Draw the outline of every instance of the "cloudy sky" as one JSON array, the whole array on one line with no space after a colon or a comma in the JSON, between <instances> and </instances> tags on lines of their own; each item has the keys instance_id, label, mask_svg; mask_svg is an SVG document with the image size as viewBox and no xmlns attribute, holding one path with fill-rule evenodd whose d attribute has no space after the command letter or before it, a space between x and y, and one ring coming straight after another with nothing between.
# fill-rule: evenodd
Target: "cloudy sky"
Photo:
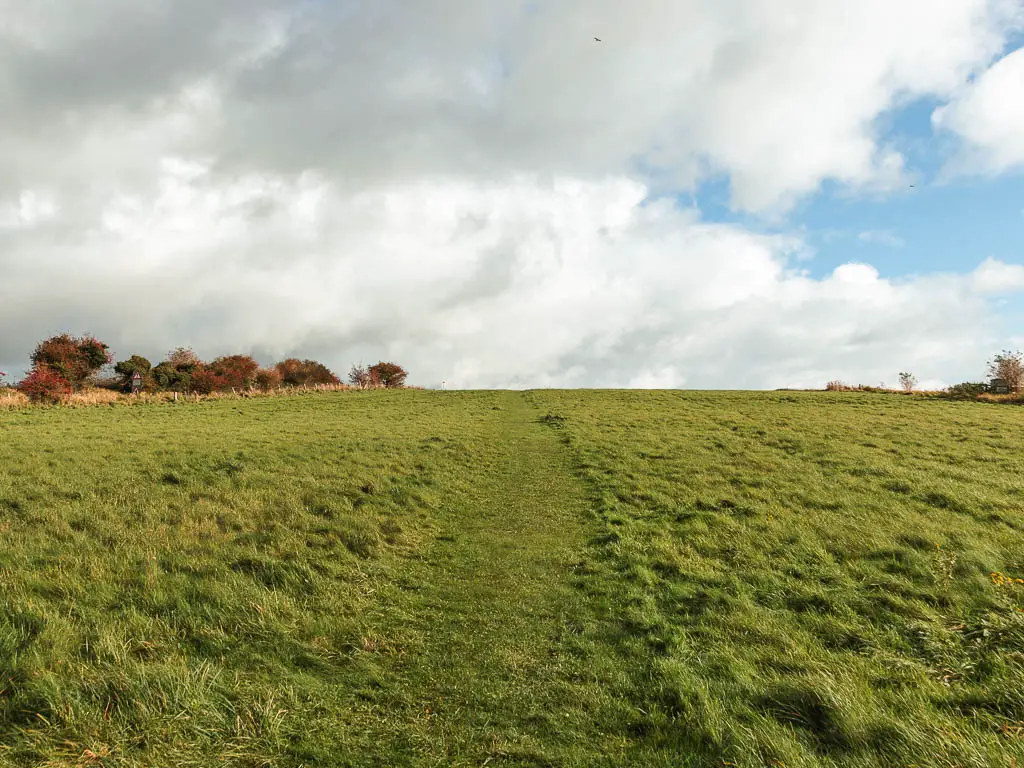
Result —
<instances>
[{"instance_id":1,"label":"cloudy sky","mask_svg":"<svg viewBox=\"0 0 1024 768\"><path fill-rule=\"evenodd\" d=\"M217 0L0 0L0 369L19 374L37 340L60 331L96 333L122 358L137 352L158 361L170 348L188 344L204 357L247 351L266 364L287 356L317 357L343 374L352 362L392 359L405 365L418 385L461 387L583 386L738 388L821 386L829 379L889 385L907 368L931 386L980 379L990 354L1024 341L1024 0L548 0Z\"/></svg>"}]
</instances>

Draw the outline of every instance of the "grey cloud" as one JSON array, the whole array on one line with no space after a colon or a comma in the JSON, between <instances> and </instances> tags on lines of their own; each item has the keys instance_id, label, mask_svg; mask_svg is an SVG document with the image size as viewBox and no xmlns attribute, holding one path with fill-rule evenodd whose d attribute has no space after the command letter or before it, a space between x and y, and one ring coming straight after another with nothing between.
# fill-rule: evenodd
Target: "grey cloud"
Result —
<instances>
[{"instance_id":1,"label":"grey cloud","mask_svg":"<svg viewBox=\"0 0 1024 768\"><path fill-rule=\"evenodd\" d=\"M1007 21L999 3L975 0L936 10L898 34L884 26L889 8L869 2L851 19L825 7L801 6L789 17L748 2L725 4L647 0L638 9L608 0L530 6L509 0L484 5L448 0L425 3L286 3L282 0L219 3L95 2L78 10L29 11L9 0L4 9L23 31L7 49L5 88L26 135L5 164L22 166L24 184L45 162L36 141L61 142L75 165L75 134L90 131L90 115L103 111L102 131L132 131L132 113L158 123L161 111L196 112L184 92L201 87L209 100L194 131L183 128L105 156L97 164L113 175L161 150L211 157L220 173L326 171L351 184L390 183L419 174L472 174L485 179L526 170L578 177L644 171L677 188L690 185L708 169L730 172L742 205L764 208L811 190L828 176L859 185L890 174L866 126L900 94L941 92L951 71L983 62L993 54ZM934 61L934 43L967 27L966 44L944 45L944 57ZM874 49L855 73L845 63L867 45ZM94 158L100 150L94 143L76 148ZM906 66L907 55L919 55L920 67ZM607 40L598 46L591 38L597 31ZM929 6L914 0L905 9Z\"/></svg>"},{"instance_id":2,"label":"grey cloud","mask_svg":"<svg viewBox=\"0 0 1024 768\"><path fill-rule=\"evenodd\" d=\"M78 3L74 8L50 4L37 4L29 13L37 17L33 25L45 38L7 33L2 56L5 91L20 107L30 106L32 117L57 118L69 111L106 109L135 110L150 108L157 97L180 88L224 64L225 55L231 52L230 29L239 25L246 29L245 18L261 13L261 3L225 2L213 3L185 0L178 2L102 2ZM6 19L25 14L23 3L6 2L2 11Z\"/></svg>"}]
</instances>

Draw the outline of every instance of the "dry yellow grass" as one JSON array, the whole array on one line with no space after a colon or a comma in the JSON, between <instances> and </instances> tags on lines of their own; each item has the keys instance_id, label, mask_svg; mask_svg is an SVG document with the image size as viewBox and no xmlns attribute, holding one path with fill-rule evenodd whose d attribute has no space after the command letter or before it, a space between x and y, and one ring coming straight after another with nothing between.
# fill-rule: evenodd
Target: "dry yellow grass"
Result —
<instances>
[{"instance_id":1,"label":"dry yellow grass","mask_svg":"<svg viewBox=\"0 0 1024 768\"><path fill-rule=\"evenodd\" d=\"M998 394L985 393L978 396L978 400L997 403L1024 403L1024 394L1020 393L1002 395Z\"/></svg>"},{"instance_id":2,"label":"dry yellow grass","mask_svg":"<svg viewBox=\"0 0 1024 768\"><path fill-rule=\"evenodd\" d=\"M945 390L933 390L915 389L908 391L901 388L895 388L860 384L856 385L850 385L838 380L834 380L827 383L825 387L825 391L834 392L864 392L886 394L911 395L942 395L946 393ZM817 390L793 390L796 391L819 391Z\"/></svg>"},{"instance_id":3,"label":"dry yellow grass","mask_svg":"<svg viewBox=\"0 0 1024 768\"><path fill-rule=\"evenodd\" d=\"M92 388L73 393L62 398L62 404L70 406L101 405L109 405L118 402L121 396L119 393L104 389Z\"/></svg>"},{"instance_id":4,"label":"dry yellow grass","mask_svg":"<svg viewBox=\"0 0 1024 768\"><path fill-rule=\"evenodd\" d=\"M16 390L5 388L0 389L0 408L10 408L23 407L29 404L28 398L23 394Z\"/></svg>"},{"instance_id":5,"label":"dry yellow grass","mask_svg":"<svg viewBox=\"0 0 1024 768\"><path fill-rule=\"evenodd\" d=\"M224 399L262 397L298 396L311 393L345 391L357 389L343 384L336 385L316 385L301 387L284 388L267 391L255 389L240 391L236 393L214 393L206 395L166 392L131 394L121 393L99 388L90 388L62 397L60 406L76 407L124 404L128 405L176 402L194 402ZM15 389L0 389L0 408L20 408L33 406L27 397Z\"/></svg>"}]
</instances>

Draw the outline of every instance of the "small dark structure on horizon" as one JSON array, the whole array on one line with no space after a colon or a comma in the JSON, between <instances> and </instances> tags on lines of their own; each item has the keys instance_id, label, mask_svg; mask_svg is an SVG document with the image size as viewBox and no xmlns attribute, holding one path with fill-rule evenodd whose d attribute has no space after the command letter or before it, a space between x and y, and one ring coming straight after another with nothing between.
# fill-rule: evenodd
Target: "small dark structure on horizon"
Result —
<instances>
[{"instance_id":1,"label":"small dark structure on horizon","mask_svg":"<svg viewBox=\"0 0 1024 768\"><path fill-rule=\"evenodd\" d=\"M1010 388L1008 383L1005 379L999 378L994 378L990 381L989 388L989 392L993 394L1010 394Z\"/></svg>"}]
</instances>

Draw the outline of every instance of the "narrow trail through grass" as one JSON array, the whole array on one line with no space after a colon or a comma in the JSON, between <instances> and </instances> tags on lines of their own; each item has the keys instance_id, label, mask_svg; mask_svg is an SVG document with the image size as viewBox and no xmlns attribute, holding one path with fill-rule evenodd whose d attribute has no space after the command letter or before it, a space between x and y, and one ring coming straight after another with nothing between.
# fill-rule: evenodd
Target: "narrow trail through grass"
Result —
<instances>
[{"instance_id":1,"label":"narrow trail through grass","mask_svg":"<svg viewBox=\"0 0 1024 768\"><path fill-rule=\"evenodd\" d=\"M470 458L477 466L437 512L437 539L382 598L374 635L366 639L366 647L399 645L406 651L373 697L376 724L358 738L368 745L382 738L391 741L391 760L400 754L417 764L563 764L574 745L562 742L566 733L579 742L588 707L597 705L603 694L583 673L581 659L566 646L566 639L581 632L584 613L570 578L590 539L584 489L572 471L569 455L553 433L537 420L540 414L518 393L503 393L495 399L487 425L487 447Z\"/></svg>"}]
</instances>

